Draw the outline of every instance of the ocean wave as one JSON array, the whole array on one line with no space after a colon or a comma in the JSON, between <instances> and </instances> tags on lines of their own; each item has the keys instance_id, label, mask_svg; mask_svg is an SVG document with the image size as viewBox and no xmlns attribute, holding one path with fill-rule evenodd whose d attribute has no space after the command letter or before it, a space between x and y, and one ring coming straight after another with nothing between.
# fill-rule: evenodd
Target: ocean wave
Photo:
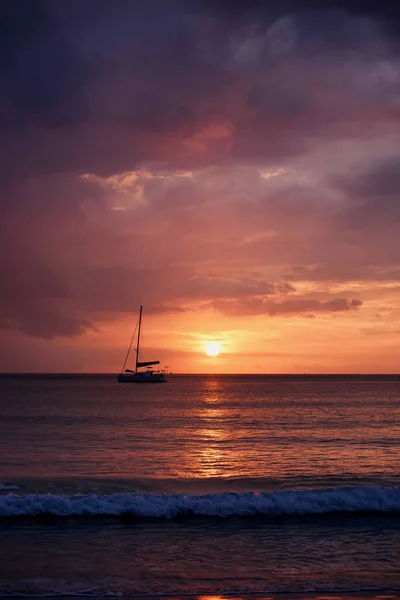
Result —
<instances>
[{"instance_id":1,"label":"ocean wave","mask_svg":"<svg viewBox=\"0 0 400 600\"><path fill-rule=\"evenodd\" d=\"M52 494L20 494L10 493L0 496L0 518L31 517L50 515L57 517L129 516L137 518L170 518L193 515L213 517L252 516L262 515L269 516L290 516L332 513L377 512L393 512L400 511L400 487L359 486L348 488L336 488L321 490L290 490L271 492L224 493L203 495L124 493L117 493L105 495L93 494L60 495Z\"/></svg>"},{"instance_id":2,"label":"ocean wave","mask_svg":"<svg viewBox=\"0 0 400 600\"><path fill-rule=\"evenodd\" d=\"M14 484L5 483L1 483L0 481L0 491L7 490L19 490L20 488L20 487Z\"/></svg>"}]
</instances>

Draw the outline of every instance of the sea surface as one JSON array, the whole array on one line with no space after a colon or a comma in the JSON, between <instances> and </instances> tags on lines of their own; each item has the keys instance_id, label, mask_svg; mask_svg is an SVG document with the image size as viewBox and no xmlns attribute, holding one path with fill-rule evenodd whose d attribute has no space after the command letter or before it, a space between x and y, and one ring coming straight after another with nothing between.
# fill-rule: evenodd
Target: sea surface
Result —
<instances>
[{"instance_id":1,"label":"sea surface","mask_svg":"<svg viewBox=\"0 0 400 600\"><path fill-rule=\"evenodd\" d=\"M82 595L87 596L179 595L262 594L336 594L372 590L378 598L400 590L400 381L383 377L170 376L167 384L152 385L118 384L114 376L5 376L0 378L0 596Z\"/></svg>"}]
</instances>

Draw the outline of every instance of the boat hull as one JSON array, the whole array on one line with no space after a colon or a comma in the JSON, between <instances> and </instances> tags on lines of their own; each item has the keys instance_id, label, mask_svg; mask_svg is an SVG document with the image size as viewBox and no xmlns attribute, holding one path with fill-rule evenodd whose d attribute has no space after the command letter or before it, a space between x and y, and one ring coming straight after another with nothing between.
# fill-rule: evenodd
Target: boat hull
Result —
<instances>
[{"instance_id":1,"label":"boat hull","mask_svg":"<svg viewBox=\"0 0 400 600\"><path fill-rule=\"evenodd\" d=\"M155 373L148 373L122 373L118 375L117 380L118 382L133 383L164 383L167 381L163 375Z\"/></svg>"}]
</instances>

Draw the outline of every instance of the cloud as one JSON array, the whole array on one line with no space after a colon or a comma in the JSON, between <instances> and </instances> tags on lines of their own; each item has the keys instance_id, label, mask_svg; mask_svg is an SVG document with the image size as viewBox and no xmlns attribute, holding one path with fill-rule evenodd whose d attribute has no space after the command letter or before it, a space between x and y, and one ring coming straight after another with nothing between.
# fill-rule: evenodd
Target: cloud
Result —
<instances>
[{"instance_id":1,"label":"cloud","mask_svg":"<svg viewBox=\"0 0 400 600\"><path fill-rule=\"evenodd\" d=\"M155 312L192 310L207 303L228 314L303 315L354 311L356 299L301 297L301 284L323 283L329 296L331 282L397 279L400 250L398 232L398 102L400 87L400 54L393 37L399 22L399 8L390 2L329 2L316 11L312 2L283 2L274 7L264 2L123 2L38 2L2 3L2 90L0 94L0 168L2 191L0 198L0 278L7 284L0 300L0 324L37 337L73 336L135 309L142 302Z\"/></svg>"},{"instance_id":2,"label":"cloud","mask_svg":"<svg viewBox=\"0 0 400 600\"><path fill-rule=\"evenodd\" d=\"M58 311L54 313L50 313L47 306L45 311L37 307L30 307L30 309L11 311L11 317L7 319L3 318L0 321L0 329L19 330L31 336L51 340L57 337L70 337L80 335L90 329L95 330L93 324L86 320L73 315L61 315Z\"/></svg>"},{"instance_id":3,"label":"cloud","mask_svg":"<svg viewBox=\"0 0 400 600\"><path fill-rule=\"evenodd\" d=\"M355 299L350 300L343 298L336 298L332 300L322 301L310 298L300 298L278 301L260 298L247 299L243 301L233 300L217 300L210 303L210 306L224 314L231 315L240 316L261 315L265 314L270 316L305 315L310 318L316 313L327 313L346 312L358 309L362 305L362 301Z\"/></svg>"},{"instance_id":4,"label":"cloud","mask_svg":"<svg viewBox=\"0 0 400 600\"><path fill-rule=\"evenodd\" d=\"M388 111L396 108L398 55L385 26L399 13L395 7L383 9L357 3L324 3L324 10L313 10L311 2L283 3L279 9L257 3L235 8L198 2L191 4L180 2L114 3L112 12L105 2L43 2L4 3L2 36L5 42L2 58L5 85L2 97L4 150L2 163L4 176L13 174L16 163L24 173L75 170L105 175L134 168L139 161L164 160L172 167L200 166L229 158L271 159L302 154L310 140L346 134L364 136L378 123L384 110L388 120L396 120Z\"/></svg>"},{"instance_id":5,"label":"cloud","mask_svg":"<svg viewBox=\"0 0 400 600\"><path fill-rule=\"evenodd\" d=\"M329 226L330 201L308 184L302 183L302 175L273 169L274 177L265 177L265 171L253 166L222 166L187 172L143 166L136 170L105 178L88 174L80 178L59 176L32 179L15 192L13 206L19 208L26 192L30 194L31 204L26 214L11 208L3 222L1 243L7 249L0 264L0 275L9 283L0 303L0 314L7 323L32 335L76 335L100 322L134 310L141 303L158 312L172 307L183 310L190 306L248 298L257 308L260 296L285 297L296 292L295 281L284 281L290 274L289 266L302 261L303 271L291 269L299 279L321 277L314 263L326 260L328 275L334 273L332 255L328 254L320 230ZM287 305L287 312L320 312L320 307L334 311L335 305L317 304L303 308ZM280 314L286 305L262 305L262 312ZM345 267L342 263L335 277L342 277ZM18 237L9 233L19 231Z\"/></svg>"},{"instance_id":6,"label":"cloud","mask_svg":"<svg viewBox=\"0 0 400 600\"><path fill-rule=\"evenodd\" d=\"M332 178L333 183L347 198L347 208L343 216L344 225L353 229L380 228L387 228L397 224L400 219L400 207L398 198L400 181L400 157L392 155L366 166L363 170L355 173L348 173Z\"/></svg>"}]
</instances>

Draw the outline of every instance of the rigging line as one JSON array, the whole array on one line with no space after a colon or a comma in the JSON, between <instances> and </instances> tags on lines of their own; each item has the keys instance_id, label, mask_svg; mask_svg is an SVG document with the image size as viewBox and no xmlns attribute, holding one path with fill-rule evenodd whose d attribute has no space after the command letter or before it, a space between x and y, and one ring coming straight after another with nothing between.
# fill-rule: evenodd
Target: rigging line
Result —
<instances>
[{"instance_id":1,"label":"rigging line","mask_svg":"<svg viewBox=\"0 0 400 600\"><path fill-rule=\"evenodd\" d=\"M132 336L130 343L125 359L121 372L122 373L123 373L126 365L133 341L134 338L137 330L138 324L138 322L137 321L135 329Z\"/></svg>"}]
</instances>

